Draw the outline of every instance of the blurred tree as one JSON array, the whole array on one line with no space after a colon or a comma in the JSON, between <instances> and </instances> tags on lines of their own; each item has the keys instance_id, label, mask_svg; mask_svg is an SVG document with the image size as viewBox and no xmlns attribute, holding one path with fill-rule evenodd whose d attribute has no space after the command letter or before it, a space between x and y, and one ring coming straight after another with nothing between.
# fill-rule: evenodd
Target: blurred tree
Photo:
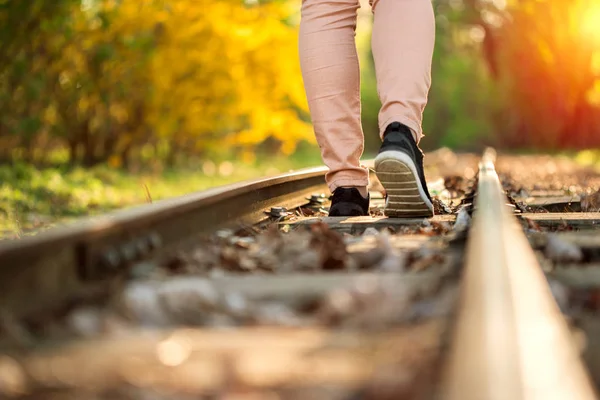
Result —
<instances>
[{"instance_id":1,"label":"blurred tree","mask_svg":"<svg viewBox=\"0 0 600 400\"><path fill-rule=\"evenodd\" d=\"M299 1L183 0L0 0L0 159L43 162L59 148L71 162L88 166L106 162L114 166L126 166L141 157L171 163L191 155L235 154L252 161L258 147L290 154L298 142L313 142L297 55L297 29ZM431 149L441 145L474 150L485 144L508 147L580 148L600 146L600 4L595 0L432 0L436 11L437 38L433 64L434 78L424 122L424 147ZM363 114L368 149L377 149L377 101L367 36L359 38L364 69Z\"/></svg>"},{"instance_id":2,"label":"blurred tree","mask_svg":"<svg viewBox=\"0 0 600 400\"><path fill-rule=\"evenodd\" d=\"M560 1L521 0L509 2L506 12L510 16L498 30L505 44L500 50L503 78L509 93L511 110L518 124L512 131L511 143L515 145L525 145L556 149L592 147L600 147L600 104L593 101L592 96L600 78L600 4L595 0L582 0Z\"/></svg>"},{"instance_id":3,"label":"blurred tree","mask_svg":"<svg viewBox=\"0 0 600 400\"><path fill-rule=\"evenodd\" d=\"M596 0L433 0L436 16L436 48L433 61L433 80L429 103L424 116L424 130L426 137L421 144L428 149L444 146L474 150L486 145L511 148L518 147L549 149L600 147L600 3ZM368 76L363 93L366 130L371 129L379 105L374 95L374 81Z\"/></svg>"},{"instance_id":4,"label":"blurred tree","mask_svg":"<svg viewBox=\"0 0 600 400\"><path fill-rule=\"evenodd\" d=\"M55 30L57 26L62 25L75 0L37 0L33 1L3 0L0 3L0 107L1 111L0 122L0 158L9 159L15 147L23 145L29 150L27 154L31 154L31 145L41 126L39 111L44 108L37 98L44 87L43 64L34 59L38 56L43 59L48 59L47 48L35 40Z\"/></svg>"},{"instance_id":5,"label":"blurred tree","mask_svg":"<svg viewBox=\"0 0 600 400\"><path fill-rule=\"evenodd\" d=\"M439 24L438 47L439 53L433 66L439 65L442 57L450 59L458 53L462 63L470 59L472 64L466 70L472 81L454 89L468 93L467 98L475 100L468 109L455 109L454 117L458 117L462 111L460 131L466 129L475 120L485 121L489 132L494 133L496 145L508 147L534 147L546 149L582 148L600 146L600 102L594 101L600 76L600 5L596 0L511 0L507 1L489 0L434 0L438 7L438 22L448 18L456 35L445 35L448 30ZM444 77L457 78L457 73L443 75L441 85L447 84ZM447 37L452 37L449 49L439 42L449 43ZM481 72L482 61L488 73ZM463 53L466 44L472 48Z\"/></svg>"},{"instance_id":6,"label":"blurred tree","mask_svg":"<svg viewBox=\"0 0 600 400\"><path fill-rule=\"evenodd\" d=\"M480 12L472 1L434 0L434 6L436 17L436 43L432 68L433 81L428 106L425 111L423 127L426 138L423 142L424 147L429 149L444 146L469 150L476 150L485 145L497 145L496 139L499 135L503 110L502 98L493 80L496 74L492 50L486 50L494 47L487 29L481 26Z\"/></svg>"},{"instance_id":7,"label":"blurred tree","mask_svg":"<svg viewBox=\"0 0 600 400\"><path fill-rule=\"evenodd\" d=\"M46 155L38 149L64 146L68 149L71 162L88 166L107 161L114 165L126 165L133 154L149 148L155 157L174 160L178 154L190 155L224 148L246 150L272 137L284 153L290 154L299 140L313 140L306 118L307 111L297 57L295 27L287 23L294 10L285 1L247 5L240 1L176 0L93 0L65 2L63 7L50 14L44 14L49 2L33 0L30 8L17 7L15 2L8 2L9 7L0 10L0 18L15 29L6 28L4 34L19 32L18 11L37 22L38 28L26 31L27 40L2 47L1 57L8 62L0 78L0 142L5 158L23 157L31 162Z\"/></svg>"}]
</instances>

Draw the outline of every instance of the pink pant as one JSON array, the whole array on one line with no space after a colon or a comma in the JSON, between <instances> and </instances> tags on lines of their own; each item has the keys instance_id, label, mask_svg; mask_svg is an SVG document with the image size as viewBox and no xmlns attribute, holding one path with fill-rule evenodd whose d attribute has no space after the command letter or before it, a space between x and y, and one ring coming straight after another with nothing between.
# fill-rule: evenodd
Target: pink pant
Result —
<instances>
[{"instance_id":1,"label":"pink pant","mask_svg":"<svg viewBox=\"0 0 600 400\"><path fill-rule=\"evenodd\" d=\"M341 186L368 186L368 170L359 164L364 148L364 137L361 124L360 81L359 64L355 42L355 33L359 0L303 0L299 47L302 73L315 132L324 163L331 169L325 178L331 191ZM378 91L382 104L379 116L379 126L381 135L388 124L396 120L410 127L418 143L422 135L421 123L431 80L431 65L435 35L435 24L431 0L371 0L374 17L372 40Z\"/></svg>"}]
</instances>

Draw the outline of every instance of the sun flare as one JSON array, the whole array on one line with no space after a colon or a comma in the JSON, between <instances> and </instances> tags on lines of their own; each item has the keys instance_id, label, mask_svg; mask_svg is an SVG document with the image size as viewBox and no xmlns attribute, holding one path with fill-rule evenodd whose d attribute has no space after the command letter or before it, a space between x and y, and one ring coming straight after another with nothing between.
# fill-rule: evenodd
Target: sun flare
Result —
<instances>
[{"instance_id":1,"label":"sun flare","mask_svg":"<svg viewBox=\"0 0 600 400\"><path fill-rule=\"evenodd\" d=\"M600 42L600 3L596 1L592 1L588 8L584 10L582 17L582 28L584 35L595 41Z\"/></svg>"}]
</instances>

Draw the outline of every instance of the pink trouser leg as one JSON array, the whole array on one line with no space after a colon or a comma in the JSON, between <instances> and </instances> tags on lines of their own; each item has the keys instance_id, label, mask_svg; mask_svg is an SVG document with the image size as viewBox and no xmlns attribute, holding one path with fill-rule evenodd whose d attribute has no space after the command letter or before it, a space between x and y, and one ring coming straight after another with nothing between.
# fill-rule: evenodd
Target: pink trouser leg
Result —
<instances>
[{"instance_id":1,"label":"pink trouser leg","mask_svg":"<svg viewBox=\"0 0 600 400\"><path fill-rule=\"evenodd\" d=\"M363 187L368 185L368 170L360 166L360 160L364 147L364 138L361 125L360 82L359 64L355 42L355 31L357 20L358 0L303 0L299 47L302 72L310 111L317 141L320 147L323 161L329 168L326 180L331 191L341 186Z\"/></svg>"},{"instance_id":2,"label":"pink trouser leg","mask_svg":"<svg viewBox=\"0 0 600 400\"><path fill-rule=\"evenodd\" d=\"M360 116L360 78L359 65L355 42L355 33L359 0L303 0L300 30L300 58L304 82L314 129L324 162L330 170L325 179L332 191L341 186L368 186L368 170L360 165L360 159L365 145ZM372 46L375 62L379 95L382 103L379 119L381 135L389 123L398 121L411 128L418 143L422 136L421 121L431 81L431 64L434 44L435 28L433 11L431 0L375 0L373 4L374 22Z\"/></svg>"},{"instance_id":3,"label":"pink trouser leg","mask_svg":"<svg viewBox=\"0 0 600 400\"><path fill-rule=\"evenodd\" d=\"M382 104L379 116L380 135L383 136L386 127L394 121L401 122L412 130L418 144L422 136L422 116L426 104L431 81L431 67L435 38L435 20L431 0L375 0L372 5L374 14L374 22L372 38L372 48L375 64L378 91Z\"/></svg>"}]
</instances>

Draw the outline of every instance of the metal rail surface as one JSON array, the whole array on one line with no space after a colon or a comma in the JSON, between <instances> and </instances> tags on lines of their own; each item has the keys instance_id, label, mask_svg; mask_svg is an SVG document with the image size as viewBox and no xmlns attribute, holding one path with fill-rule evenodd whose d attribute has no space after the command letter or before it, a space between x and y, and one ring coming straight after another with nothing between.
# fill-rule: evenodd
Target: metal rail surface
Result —
<instances>
[{"instance_id":1,"label":"metal rail surface","mask_svg":"<svg viewBox=\"0 0 600 400\"><path fill-rule=\"evenodd\" d=\"M239 223L254 224L266 218L264 211L274 206L293 208L308 203L306 196L327 191L324 179L326 168L318 167L261 179L229 185L172 199L144 205L94 218L88 218L74 225L58 228L19 240L0 242L0 314L10 312L11 316L22 317L56 307L83 291L89 290L88 284L119 273L131 263L153 256L170 247L221 227Z\"/></svg>"},{"instance_id":2,"label":"metal rail surface","mask_svg":"<svg viewBox=\"0 0 600 400\"><path fill-rule=\"evenodd\" d=\"M468 243L461 290L461 298L440 396L443 400L533 400L570 399L587 400L596 398L590 380L574 345L566 323L553 298L537 259L516 219L511 212L494 166L495 152L487 150L480 164L474 215Z\"/></svg>"}]
</instances>

